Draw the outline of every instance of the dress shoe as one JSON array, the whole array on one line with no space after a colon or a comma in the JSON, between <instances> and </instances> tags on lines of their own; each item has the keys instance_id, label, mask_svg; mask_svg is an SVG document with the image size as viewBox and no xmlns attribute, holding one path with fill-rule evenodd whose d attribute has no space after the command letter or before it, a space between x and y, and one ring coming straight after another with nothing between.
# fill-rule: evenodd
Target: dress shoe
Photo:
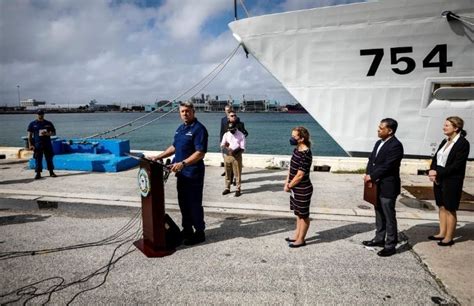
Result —
<instances>
[{"instance_id":1,"label":"dress shoe","mask_svg":"<svg viewBox=\"0 0 474 306\"><path fill-rule=\"evenodd\" d=\"M225 176L225 172L224 171L221 175L221 176Z\"/></svg>"},{"instance_id":2,"label":"dress shoe","mask_svg":"<svg viewBox=\"0 0 474 306\"><path fill-rule=\"evenodd\" d=\"M428 236L428 239L431 240L437 241L441 241L445 238L443 237L438 237L432 236Z\"/></svg>"},{"instance_id":3,"label":"dress shoe","mask_svg":"<svg viewBox=\"0 0 474 306\"><path fill-rule=\"evenodd\" d=\"M454 245L455 241L454 243L454 240L452 240L448 242L439 241L438 244L440 246L450 246Z\"/></svg>"},{"instance_id":4,"label":"dress shoe","mask_svg":"<svg viewBox=\"0 0 474 306\"><path fill-rule=\"evenodd\" d=\"M38 173L36 174L34 179L36 180L41 179L41 175L42 174Z\"/></svg>"},{"instance_id":5,"label":"dress shoe","mask_svg":"<svg viewBox=\"0 0 474 306\"><path fill-rule=\"evenodd\" d=\"M391 249L385 248L383 249L376 254L379 256L384 257L388 257L393 255L396 254L396 249L394 248L389 248Z\"/></svg>"},{"instance_id":6,"label":"dress shoe","mask_svg":"<svg viewBox=\"0 0 474 306\"><path fill-rule=\"evenodd\" d=\"M303 243L299 244L290 243L288 246L291 248L297 248L301 247L306 246L306 242L304 241Z\"/></svg>"},{"instance_id":7,"label":"dress shoe","mask_svg":"<svg viewBox=\"0 0 474 306\"><path fill-rule=\"evenodd\" d=\"M184 239L184 240L192 238L192 237L194 234L194 232L192 228L190 229L183 229L181 232L182 239Z\"/></svg>"},{"instance_id":8,"label":"dress shoe","mask_svg":"<svg viewBox=\"0 0 474 306\"><path fill-rule=\"evenodd\" d=\"M297 240L293 239L292 239L288 237L287 238L286 236L285 241L290 242L294 242Z\"/></svg>"},{"instance_id":9,"label":"dress shoe","mask_svg":"<svg viewBox=\"0 0 474 306\"><path fill-rule=\"evenodd\" d=\"M50 171L50 177L57 177L57 175L52 171Z\"/></svg>"},{"instance_id":10,"label":"dress shoe","mask_svg":"<svg viewBox=\"0 0 474 306\"><path fill-rule=\"evenodd\" d=\"M205 241L205 235L204 231L197 231L189 238L184 240L183 244L189 246L193 245L198 244Z\"/></svg>"},{"instance_id":11,"label":"dress shoe","mask_svg":"<svg viewBox=\"0 0 474 306\"><path fill-rule=\"evenodd\" d=\"M367 240L369 241L364 241L361 243L365 246L372 247L384 247L385 243L384 241L378 241L378 242L374 240Z\"/></svg>"},{"instance_id":12,"label":"dress shoe","mask_svg":"<svg viewBox=\"0 0 474 306\"><path fill-rule=\"evenodd\" d=\"M226 195L230 193L230 190L229 189L225 189L222 193L222 195Z\"/></svg>"},{"instance_id":13,"label":"dress shoe","mask_svg":"<svg viewBox=\"0 0 474 306\"><path fill-rule=\"evenodd\" d=\"M235 197L237 197L241 196L241 191L239 190L238 189L235 193Z\"/></svg>"}]
</instances>

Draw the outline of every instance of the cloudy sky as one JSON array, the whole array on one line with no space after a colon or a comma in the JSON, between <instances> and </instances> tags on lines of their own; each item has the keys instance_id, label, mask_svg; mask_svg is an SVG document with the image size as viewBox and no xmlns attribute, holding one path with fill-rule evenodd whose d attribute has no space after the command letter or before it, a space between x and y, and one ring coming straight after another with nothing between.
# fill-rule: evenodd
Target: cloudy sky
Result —
<instances>
[{"instance_id":1,"label":"cloudy sky","mask_svg":"<svg viewBox=\"0 0 474 306\"><path fill-rule=\"evenodd\" d=\"M80 0L0 0L0 105L18 105L18 84L21 100L32 98L58 104L85 104L94 98L100 103L142 104L175 97L198 82L221 62L237 45L227 25L234 17L233 0ZM249 97L276 99L283 104L294 101L281 85L253 58L247 58L240 49L223 71L203 92L215 95L229 96L239 100L243 94ZM314 7L353 2L356 0L245 0L245 4L251 16ZM244 11L240 7L239 16L245 17Z\"/></svg>"}]
</instances>

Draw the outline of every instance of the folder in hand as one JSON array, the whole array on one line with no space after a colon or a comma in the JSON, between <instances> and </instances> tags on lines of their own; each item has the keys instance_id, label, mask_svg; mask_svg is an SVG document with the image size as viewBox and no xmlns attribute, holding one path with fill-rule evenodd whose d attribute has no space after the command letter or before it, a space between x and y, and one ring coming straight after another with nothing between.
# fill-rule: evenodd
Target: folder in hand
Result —
<instances>
[{"instance_id":1,"label":"folder in hand","mask_svg":"<svg viewBox=\"0 0 474 306\"><path fill-rule=\"evenodd\" d=\"M363 199L368 202L374 205L375 207L377 204L377 185L372 182L365 182L364 185L364 190Z\"/></svg>"}]
</instances>

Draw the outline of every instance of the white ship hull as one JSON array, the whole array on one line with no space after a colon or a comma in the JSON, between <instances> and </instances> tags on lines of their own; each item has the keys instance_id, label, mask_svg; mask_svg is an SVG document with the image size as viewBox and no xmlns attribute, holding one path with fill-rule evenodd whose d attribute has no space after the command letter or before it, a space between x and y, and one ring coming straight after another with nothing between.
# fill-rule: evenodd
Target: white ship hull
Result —
<instances>
[{"instance_id":1,"label":"white ship hull","mask_svg":"<svg viewBox=\"0 0 474 306\"><path fill-rule=\"evenodd\" d=\"M473 143L474 127L474 27L457 20L450 21L441 15L443 11L451 11L460 16L474 16L474 0L398 0L354 4L321 8L248 18L229 23L230 28L247 49L306 109L349 155L362 155L372 151L377 135L376 130L381 118L392 117L400 123L396 136L403 142L406 156L432 156L443 138L442 127L446 117L456 115L464 119L469 142ZM439 92L433 93L439 86L443 87ZM474 148L469 157L474 159ZM453 89L451 83L458 87Z\"/></svg>"}]
</instances>

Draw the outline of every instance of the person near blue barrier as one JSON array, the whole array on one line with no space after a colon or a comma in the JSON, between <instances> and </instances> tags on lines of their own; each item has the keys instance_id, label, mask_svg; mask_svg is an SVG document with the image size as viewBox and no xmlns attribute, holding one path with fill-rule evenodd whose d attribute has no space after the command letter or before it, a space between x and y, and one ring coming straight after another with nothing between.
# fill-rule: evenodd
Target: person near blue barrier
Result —
<instances>
[{"instance_id":1,"label":"person near blue barrier","mask_svg":"<svg viewBox=\"0 0 474 306\"><path fill-rule=\"evenodd\" d=\"M183 124L179 126L175 133L173 144L160 154L150 158L153 160L163 159L174 154L174 159L171 165L169 165L171 171L176 173L177 183L178 201L182 217L182 233L184 245L194 245L205 241L205 231L204 213L202 204L204 181L205 168L203 160L208 148L208 132L204 125L199 122L195 116L195 112L194 105L188 101L180 104L179 111Z\"/></svg>"},{"instance_id":2,"label":"person near blue barrier","mask_svg":"<svg viewBox=\"0 0 474 306\"><path fill-rule=\"evenodd\" d=\"M35 179L40 179L43 166L43 154L45 157L46 161L49 172L51 177L56 177L56 175L53 170L54 170L53 157L53 150L51 140L51 136L54 136L56 134L56 130L52 122L44 119L44 110L37 110L37 119L30 123L27 130L28 134L28 143L29 149L34 151L34 155L36 166L35 170L36 172Z\"/></svg>"}]
</instances>

